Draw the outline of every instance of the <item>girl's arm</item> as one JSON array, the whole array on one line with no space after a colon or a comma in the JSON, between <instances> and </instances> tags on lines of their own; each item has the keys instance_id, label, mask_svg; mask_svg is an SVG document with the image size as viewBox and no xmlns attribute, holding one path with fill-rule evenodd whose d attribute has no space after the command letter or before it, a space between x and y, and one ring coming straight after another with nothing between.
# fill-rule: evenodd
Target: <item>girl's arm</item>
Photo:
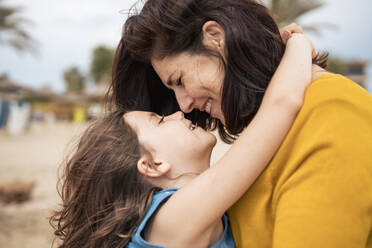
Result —
<instances>
[{"instance_id":1,"label":"girl's arm","mask_svg":"<svg viewBox=\"0 0 372 248\"><path fill-rule=\"evenodd\" d=\"M295 34L288 42L284 56L270 83L258 112L252 121L224 156L213 166L176 192L164 205L159 211L153 224L161 230L167 230L169 236L172 231L182 236L186 235L191 239L202 236L204 231L209 230L221 217L227 209L235 203L252 184L269 162L279 147L293 123L298 112L302 105L305 90L311 81L312 47L311 42L303 35Z\"/></svg>"}]
</instances>

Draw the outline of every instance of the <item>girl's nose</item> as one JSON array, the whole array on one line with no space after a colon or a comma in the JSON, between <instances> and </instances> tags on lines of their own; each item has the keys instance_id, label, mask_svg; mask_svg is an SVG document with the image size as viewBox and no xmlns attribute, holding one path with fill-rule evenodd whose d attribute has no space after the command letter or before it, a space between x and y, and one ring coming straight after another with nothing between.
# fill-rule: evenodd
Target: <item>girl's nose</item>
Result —
<instances>
[{"instance_id":1,"label":"girl's nose","mask_svg":"<svg viewBox=\"0 0 372 248\"><path fill-rule=\"evenodd\" d=\"M181 120L184 119L184 113L180 111L178 111L174 113L168 116L167 115L167 119L177 120Z\"/></svg>"}]
</instances>

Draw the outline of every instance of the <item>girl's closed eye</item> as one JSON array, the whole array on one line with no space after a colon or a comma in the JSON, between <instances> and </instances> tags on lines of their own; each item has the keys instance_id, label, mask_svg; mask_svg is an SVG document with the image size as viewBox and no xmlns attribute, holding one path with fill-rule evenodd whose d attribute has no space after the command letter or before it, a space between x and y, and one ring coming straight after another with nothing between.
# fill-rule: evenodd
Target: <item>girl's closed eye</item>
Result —
<instances>
[{"instance_id":1,"label":"girl's closed eye","mask_svg":"<svg viewBox=\"0 0 372 248\"><path fill-rule=\"evenodd\" d=\"M158 124L160 125L164 120L164 114L159 121Z\"/></svg>"}]
</instances>

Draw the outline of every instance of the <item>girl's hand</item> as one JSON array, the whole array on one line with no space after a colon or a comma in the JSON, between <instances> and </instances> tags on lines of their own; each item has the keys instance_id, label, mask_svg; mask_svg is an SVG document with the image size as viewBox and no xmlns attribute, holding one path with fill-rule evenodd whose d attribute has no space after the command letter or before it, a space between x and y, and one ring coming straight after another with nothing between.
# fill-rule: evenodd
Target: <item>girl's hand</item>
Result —
<instances>
[{"instance_id":1,"label":"girl's hand","mask_svg":"<svg viewBox=\"0 0 372 248\"><path fill-rule=\"evenodd\" d=\"M280 32L283 42L284 40L285 45L290 38L291 38L292 34L293 34L297 33L302 34L304 33L302 27L296 24L297 23L293 23L291 24L286 26L281 29L280 28Z\"/></svg>"},{"instance_id":2,"label":"girl's hand","mask_svg":"<svg viewBox=\"0 0 372 248\"><path fill-rule=\"evenodd\" d=\"M315 48L311 40L305 35L301 26L295 23L292 23L280 29L280 33L283 41L286 45L290 39L293 35L304 35L307 40L311 45L312 49L312 56L313 58L317 56L318 55L318 51Z\"/></svg>"},{"instance_id":3,"label":"girl's hand","mask_svg":"<svg viewBox=\"0 0 372 248\"><path fill-rule=\"evenodd\" d=\"M312 75L311 73L313 46L311 40L306 35L298 33L294 33L288 41L286 46L286 50L283 56L282 60L273 76L268 88L267 89L261 106L268 105L269 109L273 105L282 106L295 115L299 111L303 104L304 94L307 87L311 82Z\"/></svg>"},{"instance_id":4,"label":"girl's hand","mask_svg":"<svg viewBox=\"0 0 372 248\"><path fill-rule=\"evenodd\" d=\"M312 58L314 58L318 53L318 52L315 48L311 40L308 36L303 33L292 33L291 35L290 33L290 37L287 41L287 45L290 45L291 43L300 42L308 43L310 46L312 50Z\"/></svg>"}]
</instances>

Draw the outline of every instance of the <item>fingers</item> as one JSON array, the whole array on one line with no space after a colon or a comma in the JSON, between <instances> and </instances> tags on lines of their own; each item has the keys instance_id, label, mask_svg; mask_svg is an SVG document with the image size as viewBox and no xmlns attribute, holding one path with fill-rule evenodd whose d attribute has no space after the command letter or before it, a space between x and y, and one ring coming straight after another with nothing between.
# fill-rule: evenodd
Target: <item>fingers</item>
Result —
<instances>
[{"instance_id":1,"label":"fingers","mask_svg":"<svg viewBox=\"0 0 372 248\"><path fill-rule=\"evenodd\" d=\"M313 58L319 53L315 48L310 38L305 35L301 26L295 23L292 23L282 28L280 31L281 36L284 43L287 44L288 40L293 37L297 36L301 36L305 37L307 42L311 45Z\"/></svg>"},{"instance_id":2,"label":"fingers","mask_svg":"<svg viewBox=\"0 0 372 248\"><path fill-rule=\"evenodd\" d=\"M302 33L292 33L290 37L291 40L297 40L297 42L305 42L309 44L311 48L312 52L312 57L315 58L319 53L314 46L312 40L306 35ZM287 42L289 40L288 38Z\"/></svg>"},{"instance_id":3,"label":"fingers","mask_svg":"<svg viewBox=\"0 0 372 248\"><path fill-rule=\"evenodd\" d=\"M285 44L287 43L287 42L292 36L291 32L287 30L283 30L285 31L282 33L282 38Z\"/></svg>"},{"instance_id":4,"label":"fingers","mask_svg":"<svg viewBox=\"0 0 372 248\"><path fill-rule=\"evenodd\" d=\"M285 30L287 30L291 32L292 33L302 33L302 34L304 33L302 27L295 23L293 23L283 28Z\"/></svg>"},{"instance_id":5,"label":"fingers","mask_svg":"<svg viewBox=\"0 0 372 248\"><path fill-rule=\"evenodd\" d=\"M290 37L291 39L292 34L298 33L302 34L304 33L302 27L296 24L295 22L284 27L280 30L280 32L283 42L284 40L285 45Z\"/></svg>"}]
</instances>

